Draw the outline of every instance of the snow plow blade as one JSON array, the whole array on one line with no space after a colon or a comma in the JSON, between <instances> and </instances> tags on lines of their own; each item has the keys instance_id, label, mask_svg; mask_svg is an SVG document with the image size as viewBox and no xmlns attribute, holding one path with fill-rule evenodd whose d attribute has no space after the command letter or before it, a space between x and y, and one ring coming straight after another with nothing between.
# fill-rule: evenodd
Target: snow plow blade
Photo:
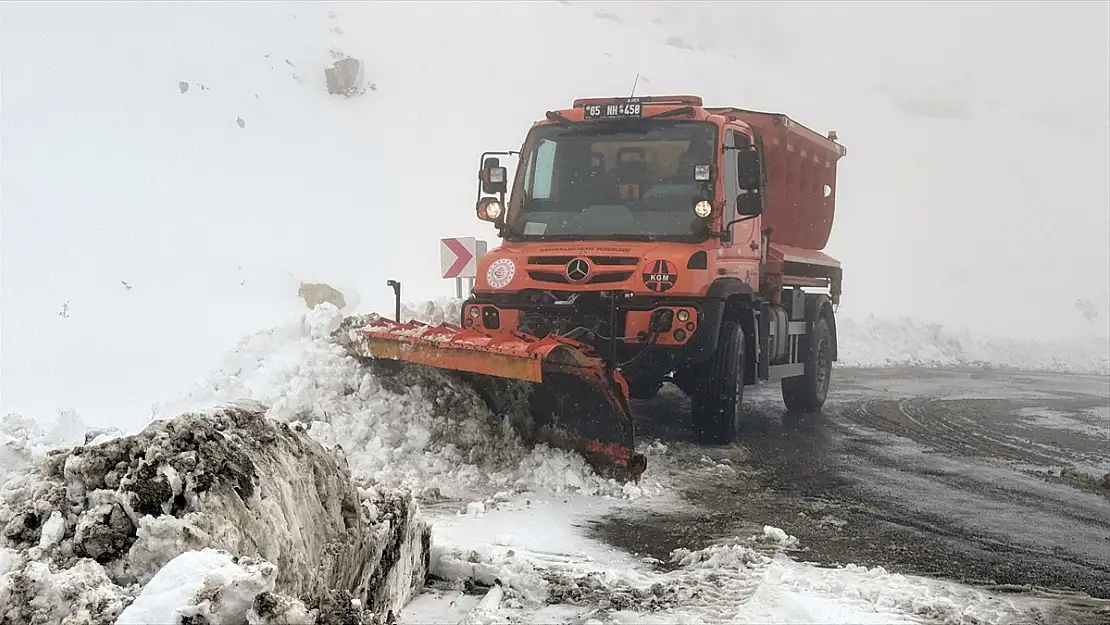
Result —
<instances>
[{"instance_id":1,"label":"snow plow blade","mask_svg":"<svg viewBox=\"0 0 1110 625\"><path fill-rule=\"evenodd\" d=\"M646 467L644 455L634 453L634 436L626 383L620 373L606 367L602 360L589 355L590 346L554 335L541 339L521 333L490 334L449 324L432 326L418 322L398 323L381 317L363 325L345 323L334 333L340 344L351 354L379 370L397 362L448 371L471 386L495 414L506 415L527 444L542 443L579 453L601 476L622 480L637 480Z\"/></svg>"}]
</instances>

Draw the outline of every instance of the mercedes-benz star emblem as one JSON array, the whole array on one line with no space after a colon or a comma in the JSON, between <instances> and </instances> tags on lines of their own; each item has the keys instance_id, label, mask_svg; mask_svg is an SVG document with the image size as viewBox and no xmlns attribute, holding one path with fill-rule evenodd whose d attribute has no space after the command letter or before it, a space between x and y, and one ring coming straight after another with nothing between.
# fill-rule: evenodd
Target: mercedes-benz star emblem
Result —
<instances>
[{"instance_id":1,"label":"mercedes-benz star emblem","mask_svg":"<svg viewBox=\"0 0 1110 625\"><path fill-rule=\"evenodd\" d=\"M579 282L586 279L590 272L589 262L583 258L575 258L568 263L566 267L566 274L568 279L572 282Z\"/></svg>"}]
</instances>

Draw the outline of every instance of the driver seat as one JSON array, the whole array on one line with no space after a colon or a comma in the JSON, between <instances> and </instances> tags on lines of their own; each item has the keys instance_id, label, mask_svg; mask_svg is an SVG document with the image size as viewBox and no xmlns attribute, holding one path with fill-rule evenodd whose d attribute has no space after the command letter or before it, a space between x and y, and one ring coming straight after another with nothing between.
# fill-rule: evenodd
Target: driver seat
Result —
<instances>
[{"instance_id":1,"label":"driver seat","mask_svg":"<svg viewBox=\"0 0 1110 625\"><path fill-rule=\"evenodd\" d=\"M635 147L623 147L617 151L617 162L614 170L619 198L624 201L634 201L640 199L648 179L646 152L643 148Z\"/></svg>"}]
</instances>

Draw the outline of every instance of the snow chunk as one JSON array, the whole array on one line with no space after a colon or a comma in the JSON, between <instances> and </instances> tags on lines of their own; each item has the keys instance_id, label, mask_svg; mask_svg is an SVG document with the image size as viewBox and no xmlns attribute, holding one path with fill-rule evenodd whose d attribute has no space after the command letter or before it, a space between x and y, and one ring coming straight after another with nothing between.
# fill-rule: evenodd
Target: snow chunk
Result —
<instances>
[{"instance_id":1,"label":"snow chunk","mask_svg":"<svg viewBox=\"0 0 1110 625\"><path fill-rule=\"evenodd\" d=\"M64 518L60 512L55 510L51 512L49 519L44 524L41 530L41 535L38 547L43 550L48 549L61 542L66 527Z\"/></svg>"},{"instance_id":2,"label":"snow chunk","mask_svg":"<svg viewBox=\"0 0 1110 625\"><path fill-rule=\"evenodd\" d=\"M124 610L117 621L117 625L176 625L182 622L182 617L203 617L203 622L215 625L223 623L241 623L259 594L274 590L276 568L270 563L251 564L237 563L228 552L208 548L203 550L186 552L177 556L158 572L144 588L133 604Z\"/></svg>"},{"instance_id":3,"label":"snow chunk","mask_svg":"<svg viewBox=\"0 0 1110 625\"><path fill-rule=\"evenodd\" d=\"M793 546L797 545L799 541L796 537L789 535L783 530L766 524L763 528L763 533L762 537L764 541L779 543L785 546Z\"/></svg>"}]
</instances>

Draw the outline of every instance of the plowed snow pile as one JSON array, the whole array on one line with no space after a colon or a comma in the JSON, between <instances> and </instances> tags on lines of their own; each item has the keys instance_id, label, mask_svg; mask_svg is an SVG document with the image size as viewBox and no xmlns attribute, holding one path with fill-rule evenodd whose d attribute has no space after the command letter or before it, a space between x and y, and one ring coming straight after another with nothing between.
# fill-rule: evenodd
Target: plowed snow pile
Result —
<instances>
[{"instance_id":1,"label":"plowed snow pile","mask_svg":"<svg viewBox=\"0 0 1110 625\"><path fill-rule=\"evenodd\" d=\"M625 485L598 477L577 454L540 446L528 450L507 424L499 422L471 389L455 384L449 377L433 372L409 376L402 380L379 380L356 360L346 355L331 337L344 319L334 305L322 304L295 323L250 335L227 357L219 370L180 399L154 408L158 414L173 414L244 399L256 400L270 407L266 416L279 421L304 424L310 436L328 447L339 445L347 457L353 474L386 486L410 488L424 500L487 498L500 492L517 493L535 489L626 498L662 493L657 485ZM443 309L452 302L425 305L416 313L444 317Z\"/></svg>"},{"instance_id":2,"label":"plowed snow pile","mask_svg":"<svg viewBox=\"0 0 1110 625\"><path fill-rule=\"evenodd\" d=\"M264 418L264 408L247 404L155 422L138 434L51 453L30 470L7 481L0 490L1 547L0 623L183 623L280 622L299 616L299 622L387 621L423 586L431 535L409 494L353 483L343 454L325 449L297 428Z\"/></svg>"}]
</instances>

